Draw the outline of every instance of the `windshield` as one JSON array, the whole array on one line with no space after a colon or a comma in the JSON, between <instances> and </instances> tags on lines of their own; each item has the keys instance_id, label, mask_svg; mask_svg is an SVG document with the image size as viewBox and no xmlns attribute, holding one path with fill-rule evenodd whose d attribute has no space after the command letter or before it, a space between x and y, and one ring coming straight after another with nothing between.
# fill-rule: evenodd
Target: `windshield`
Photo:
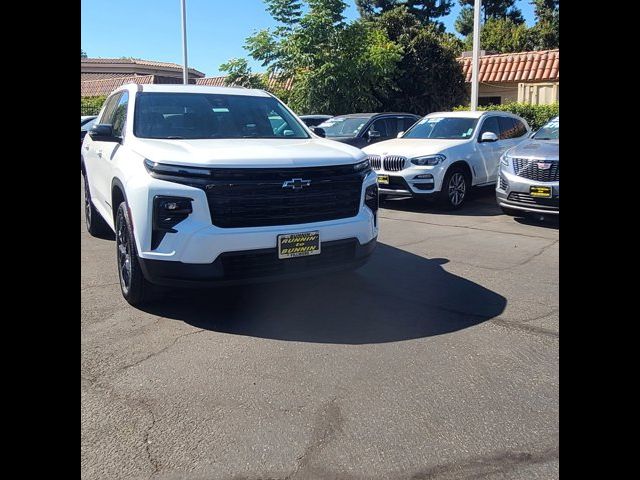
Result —
<instances>
[{"instance_id":1,"label":"windshield","mask_svg":"<svg viewBox=\"0 0 640 480\"><path fill-rule=\"evenodd\" d=\"M559 140L559 116L550 121L542 127L534 134L532 138L539 140Z\"/></svg>"},{"instance_id":2,"label":"windshield","mask_svg":"<svg viewBox=\"0 0 640 480\"><path fill-rule=\"evenodd\" d=\"M426 117L418 122L405 133L402 138L431 139L445 139L458 140L471 138L478 120L475 118L451 117Z\"/></svg>"},{"instance_id":3,"label":"windshield","mask_svg":"<svg viewBox=\"0 0 640 480\"><path fill-rule=\"evenodd\" d=\"M361 130L368 121L370 117L334 117L318 125L321 128L323 128L327 137L356 137Z\"/></svg>"},{"instance_id":4,"label":"windshield","mask_svg":"<svg viewBox=\"0 0 640 480\"><path fill-rule=\"evenodd\" d=\"M134 136L141 138L180 139L208 139L253 138L310 138L304 129L276 98L241 95L232 95L189 93L170 93L142 92L137 94L134 119Z\"/></svg>"}]
</instances>

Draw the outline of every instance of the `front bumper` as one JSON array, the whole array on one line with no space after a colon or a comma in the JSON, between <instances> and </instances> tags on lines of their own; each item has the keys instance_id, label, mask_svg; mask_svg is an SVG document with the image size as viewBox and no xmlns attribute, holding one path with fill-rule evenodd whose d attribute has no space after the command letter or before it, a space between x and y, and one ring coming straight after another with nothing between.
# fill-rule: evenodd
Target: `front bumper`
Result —
<instances>
[{"instance_id":1,"label":"front bumper","mask_svg":"<svg viewBox=\"0 0 640 480\"><path fill-rule=\"evenodd\" d=\"M230 252L223 253L210 264L198 264L138 258L145 278L150 282L157 285L180 287L205 287L234 285L292 279L353 269L364 265L376 247L377 237L362 245L355 237L341 240L322 242L322 253L317 255L279 260L276 248L271 248Z\"/></svg>"},{"instance_id":2,"label":"front bumper","mask_svg":"<svg viewBox=\"0 0 640 480\"><path fill-rule=\"evenodd\" d=\"M376 170L376 175L385 175L389 177L389 185L379 183L379 193L386 196L430 198L435 196L439 191L441 187L445 169L441 164L436 166L412 166L399 171L385 171L384 169ZM418 178L427 176L431 178Z\"/></svg>"},{"instance_id":3,"label":"front bumper","mask_svg":"<svg viewBox=\"0 0 640 480\"><path fill-rule=\"evenodd\" d=\"M496 196L497 202L500 206L526 212L555 215L559 215L559 182L542 182L531 180L517 176L501 168L496 188ZM552 192L552 198L537 198L530 195L530 186L547 186L551 188Z\"/></svg>"}]
</instances>

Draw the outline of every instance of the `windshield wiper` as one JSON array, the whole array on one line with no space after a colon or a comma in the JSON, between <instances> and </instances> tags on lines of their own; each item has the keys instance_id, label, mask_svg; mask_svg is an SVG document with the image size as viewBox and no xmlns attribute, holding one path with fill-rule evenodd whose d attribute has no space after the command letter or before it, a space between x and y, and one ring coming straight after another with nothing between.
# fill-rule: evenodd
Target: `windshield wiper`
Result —
<instances>
[{"instance_id":1,"label":"windshield wiper","mask_svg":"<svg viewBox=\"0 0 640 480\"><path fill-rule=\"evenodd\" d=\"M181 136L168 136L164 138L168 139L185 139L185 137Z\"/></svg>"}]
</instances>

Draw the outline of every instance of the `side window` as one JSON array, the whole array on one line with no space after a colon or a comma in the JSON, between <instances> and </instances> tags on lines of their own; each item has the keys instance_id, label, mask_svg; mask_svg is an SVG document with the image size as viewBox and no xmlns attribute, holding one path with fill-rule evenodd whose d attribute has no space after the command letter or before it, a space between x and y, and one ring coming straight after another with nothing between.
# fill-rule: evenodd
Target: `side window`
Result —
<instances>
[{"instance_id":1,"label":"side window","mask_svg":"<svg viewBox=\"0 0 640 480\"><path fill-rule=\"evenodd\" d=\"M492 116L485 119L482 125L481 129L479 133L478 139L480 139L483 133L487 132L491 132L495 134L500 138L500 130L498 122L498 117Z\"/></svg>"},{"instance_id":2,"label":"side window","mask_svg":"<svg viewBox=\"0 0 640 480\"><path fill-rule=\"evenodd\" d=\"M515 125L515 138L521 137L527 134L527 130L523 123L520 121L516 119L514 119Z\"/></svg>"},{"instance_id":3,"label":"side window","mask_svg":"<svg viewBox=\"0 0 640 480\"><path fill-rule=\"evenodd\" d=\"M391 138L395 138L400 130L399 129L401 125L400 124L400 117L395 117L391 118L386 118L385 121L387 128L387 137Z\"/></svg>"},{"instance_id":4,"label":"side window","mask_svg":"<svg viewBox=\"0 0 640 480\"><path fill-rule=\"evenodd\" d=\"M375 121L374 121L372 125L369 129L370 130L378 131L379 132L381 137L388 137L387 131L387 127L385 119L379 119Z\"/></svg>"},{"instance_id":5,"label":"side window","mask_svg":"<svg viewBox=\"0 0 640 480\"><path fill-rule=\"evenodd\" d=\"M128 101L128 92L125 91L121 96L115 109L112 122L114 136L122 137L126 120Z\"/></svg>"},{"instance_id":6,"label":"side window","mask_svg":"<svg viewBox=\"0 0 640 480\"><path fill-rule=\"evenodd\" d=\"M404 117L403 120L403 124L402 131L407 131L417 120L410 117Z\"/></svg>"},{"instance_id":7,"label":"side window","mask_svg":"<svg viewBox=\"0 0 640 480\"><path fill-rule=\"evenodd\" d=\"M114 111L121 94L117 94L107 99L105 107L99 121L100 124L112 124L112 119Z\"/></svg>"},{"instance_id":8,"label":"side window","mask_svg":"<svg viewBox=\"0 0 640 480\"><path fill-rule=\"evenodd\" d=\"M510 117L506 117L500 116L499 121L501 130L501 134L499 136L500 141L501 140L516 138L515 131L516 133L515 120Z\"/></svg>"}]
</instances>

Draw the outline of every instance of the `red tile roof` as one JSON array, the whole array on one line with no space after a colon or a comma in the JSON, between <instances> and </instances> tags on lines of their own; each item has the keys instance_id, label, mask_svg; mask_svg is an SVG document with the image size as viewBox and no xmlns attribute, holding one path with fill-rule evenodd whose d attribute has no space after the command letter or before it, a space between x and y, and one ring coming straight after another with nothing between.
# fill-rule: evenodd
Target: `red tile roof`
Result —
<instances>
[{"instance_id":1,"label":"red tile roof","mask_svg":"<svg viewBox=\"0 0 640 480\"><path fill-rule=\"evenodd\" d=\"M277 74L271 74L267 82L267 87L272 88L277 86L285 90L290 90L293 84L293 78L285 79L287 80L282 81L278 78ZM225 86L225 80L226 76L215 76L217 77L212 77L196 78L196 85L217 86Z\"/></svg>"},{"instance_id":2,"label":"red tile roof","mask_svg":"<svg viewBox=\"0 0 640 480\"><path fill-rule=\"evenodd\" d=\"M149 67L159 67L182 72L183 66L175 63L151 61L139 59L127 58L81 58L81 65L89 66L92 64L112 64L137 65ZM198 76L204 76L204 73L193 68L189 68L189 72Z\"/></svg>"},{"instance_id":3,"label":"red tile roof","mask_svg":"<svg viewBox=\"0 0 640 480\"><path fill-rule=\"evenodd\" d=\"M226 86L224 82L226 76L217 76L215 77L209 77L197 78L196 81L196 85L215 86Z\"/></svg>"},{"instance_id":4,"label":"red tile roof","mask_svg":"<svg viewBox=\"0 0 640 480\"><path fill-rule=\"evenodd\" d=\"M523 52L481 56L479 63L479 82L526 82L559 81L559 48L554 50ZM461 57L457 59L461 63L466 82L471 82L471 71L472 57Z\"/></svg>"},{"instance_id":5,"label":"red tile roof","mask_svg":"<svg viewBox=\"0 0 640 480\"><path fill-rule=\"evenodd\" d=\"M145 84L154 84L154 75L141 76L137 75L135 76L117 77L111 78L92 80L81 81L81 96L86 97L107 95L120 86L128 83Z\"/></svg>"}]
</instances>

